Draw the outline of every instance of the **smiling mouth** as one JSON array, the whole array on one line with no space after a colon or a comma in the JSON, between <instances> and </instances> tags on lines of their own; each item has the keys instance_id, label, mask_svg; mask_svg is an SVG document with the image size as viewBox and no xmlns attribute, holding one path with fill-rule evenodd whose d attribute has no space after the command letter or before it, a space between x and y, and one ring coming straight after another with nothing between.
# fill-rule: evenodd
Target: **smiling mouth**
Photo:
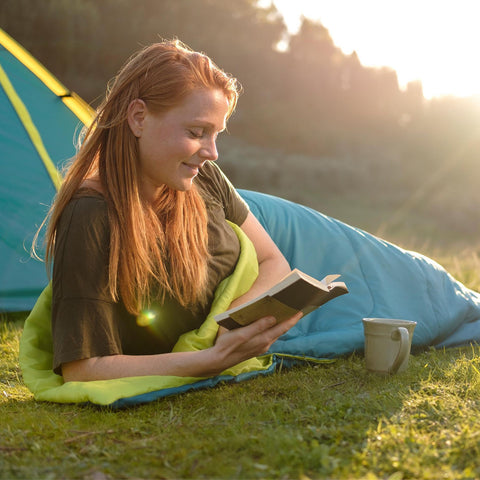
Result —
<instances>
[{"instance_id":1,"label":"smiling mouth","mask_svg":"<svg viewBox=\"0 0 480 480\"><path fill-rule=\"evenodd\" d=\"M183 163L183 165L187 167L189 169L196 174L198 174L199 170L202 168L203 164L194 164L194 165L186 163Z\"/></svg>"}]
</instances>

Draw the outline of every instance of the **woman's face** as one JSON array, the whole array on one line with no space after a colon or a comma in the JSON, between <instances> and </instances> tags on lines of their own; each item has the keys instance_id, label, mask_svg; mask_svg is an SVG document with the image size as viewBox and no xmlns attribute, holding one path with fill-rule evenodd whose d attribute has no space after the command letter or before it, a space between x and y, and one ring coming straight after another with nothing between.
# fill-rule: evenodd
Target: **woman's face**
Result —
<instances>
[{"instance_id":1,"label":"woman's face","mask_svg":"<svg viewBox=\"0 0 480 480\"><path fill-rule=\"evenodd\" d=\"M130 104L128 121L132 131L138 139L141 184L139 189L146 198L153 199L158 188L165 185L177 190L184 191L191 189L193 180L206 161L215 161L218 157L216 145L217 134L225 129L229 103L222 90L194 90L182 103L162 114L155 114L149 111L145 103L138 99Z\"/></svg>"}]
</instances>

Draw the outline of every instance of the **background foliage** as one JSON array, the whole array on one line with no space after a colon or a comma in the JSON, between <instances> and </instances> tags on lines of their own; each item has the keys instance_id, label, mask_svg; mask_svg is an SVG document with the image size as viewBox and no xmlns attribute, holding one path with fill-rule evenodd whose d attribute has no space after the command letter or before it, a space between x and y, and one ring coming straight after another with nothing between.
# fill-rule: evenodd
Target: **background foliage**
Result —
<instances>
[{"instance_id":1,"label":"background foliage","mask_svg":"<svg viewBox=\"0 0 480 480\"><path fill-rule=\"evenodd\" d=\"M287 36L286 27L274 7L260 8L255 0L3 0L0 6L0 25L51 70L64 83L94 105L103 95L107 81L113 77L127 57L143 46L162 38L178 37L193 48L207 53L223 68L237 77L244 87L244 93L229 126L230 136L223 143L222 155L230 159L222 165L237 186L282 195L386 236L405 227L430 229L430 233L443 238L453 232L457 238L477 238L480 231L479 187L480 105L471 99L443 98L425 101L420 83L412 82L404 89L399 88L396 72L391 69L364 67L355 52L346 56L335 44L326 27L305 19L299 32L289 37L288 49L281 51L275 46ZM357 211L359 206L373 211L367 221ZM266 166L262 149L267 149L273 162ZM245 158L249 147L253 157ZM233 156L232 149L242 152Z\"/></svg>"}]
</instances>

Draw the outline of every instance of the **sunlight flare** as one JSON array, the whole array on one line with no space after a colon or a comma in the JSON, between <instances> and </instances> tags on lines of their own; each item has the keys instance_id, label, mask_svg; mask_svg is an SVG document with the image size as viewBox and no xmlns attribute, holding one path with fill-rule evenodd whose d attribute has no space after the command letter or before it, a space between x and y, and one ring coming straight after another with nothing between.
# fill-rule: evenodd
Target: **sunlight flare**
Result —
<instances>
[{"instance_id":1,"label":"sunlight flare","mask_svg":"<svg viewBox=\"0 0 480 480\"><path fill-rule=\"evenodd\" d=\"M328 29L334 42L346 54L356 51L363 65L376 67L387 66L396 70L401 88L411 81L420 80L423 85L425 98L449 95L464 97L480 94L480 69L477 64L478 48L480 41L480 31L478 24L479 3L468 0L444 1L425 0L421 2L410 0L387 2L380 0L325 0L321 2L306 0L272 0L275 6L283 16L289 32L294 34L300 28L302 16L319 21Z\"/></svg>"}]
</instances>

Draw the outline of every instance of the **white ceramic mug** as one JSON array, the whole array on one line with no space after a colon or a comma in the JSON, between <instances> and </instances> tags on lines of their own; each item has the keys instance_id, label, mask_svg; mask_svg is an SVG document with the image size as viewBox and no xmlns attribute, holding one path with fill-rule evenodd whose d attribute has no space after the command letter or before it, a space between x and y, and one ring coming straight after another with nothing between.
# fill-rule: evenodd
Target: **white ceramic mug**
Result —
<instances>
[{"instance_id":1,"label":"white ceramic mug","mask_svg":"<svg viewBox=\"0 0 480 480\"><path fill-rule=\"evenodd\" d=\"M403 371L407 368L411 347L414 329L417 323L413 321L395 319L377 318L364 318L363 322L365 337L365 356L366 368L371 371L383 374L394 374Z\"/></svg>"}]
</instances>

